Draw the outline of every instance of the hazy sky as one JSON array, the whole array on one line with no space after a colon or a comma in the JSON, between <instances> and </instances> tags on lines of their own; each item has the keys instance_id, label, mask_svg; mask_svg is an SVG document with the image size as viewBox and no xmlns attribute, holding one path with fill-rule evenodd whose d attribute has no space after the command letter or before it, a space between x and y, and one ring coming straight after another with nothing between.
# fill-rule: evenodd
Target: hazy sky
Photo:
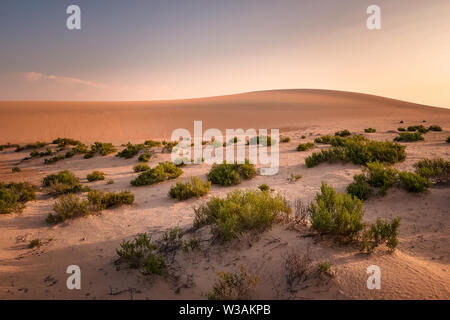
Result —
<instances>
[{"instance_id":1,"label":"hazy sky","mask_svg":"<svg viewBox=\"0 0 450 320\"><path fill-rule=\"evenodd\" d=\"M319 88L363 92L415 102L450 108L450 0L444 0L223 0L119 0L57 0L0 0L0 100L142 100L199 97L268 89L299 88ZM381 7L382 30L371 31L366 28L366 8L374 3ZM75 3L81 7L81 30L67 30L66 25L66 7Z\"/></svg>"}]
</instances>

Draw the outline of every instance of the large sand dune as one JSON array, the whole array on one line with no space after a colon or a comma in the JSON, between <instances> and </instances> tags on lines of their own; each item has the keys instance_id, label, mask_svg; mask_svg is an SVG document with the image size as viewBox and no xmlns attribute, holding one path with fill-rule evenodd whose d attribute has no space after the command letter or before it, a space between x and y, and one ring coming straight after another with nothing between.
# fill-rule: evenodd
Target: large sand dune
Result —
<instances>
[{"instance_id":1,"label":"large sand dune","mask_svg":"<svg viewBox=\"0 0 450 320\"><path fill-rule=\"evenodd\" d=\"M284 130L292 128L321 127L325 121L336 123L347 121L351 126L361 120L365 121L382 122L387 118L417 121L427 118L450 119L450 110L431 107L369 95L345 92L320 90L274 90L215 97L184 100L137 102L0 102L0 143L29 142L39 140L50 140L57 137L68 136L88 142L99 140L107 140L117 143L153 138L169 138L175 128L186 128L192 131L194 120L203 120L203 128L218 128L222 130L226 128L276 128Z\"/></svg>"}]
</instances>

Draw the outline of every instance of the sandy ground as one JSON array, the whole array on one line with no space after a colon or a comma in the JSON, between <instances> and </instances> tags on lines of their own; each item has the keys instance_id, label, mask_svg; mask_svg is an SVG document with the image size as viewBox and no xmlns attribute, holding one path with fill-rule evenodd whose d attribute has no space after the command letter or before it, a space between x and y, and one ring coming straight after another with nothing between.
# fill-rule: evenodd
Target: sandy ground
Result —
<instances>
[{"instance_id":1,"label":"sandy ground","mask_svg":"<svg viewBox=\"0 0 450 320\"><path fill-rule=\"evenodd\" d=\"M106 191L131 190L136 196L135 204L103 212L99 215L67 221L55 226L48 226L44 221L56 199L38 192L38 201L28 202L23 214L0 215L0 299L203 299L214 283L217 271L237 271L242 264L260 279L255 291L255 298L272 299L450 299L450 195L448 187L432 188L421 194L411 194L396 188L390 189L385 197L373 197L364 203L364 221L373 222L378 218L402 217L398 249L391 254L383 246L370 256L360 254L356 246L338 244L325 237L311 236L307 228L292 230L283 225L279 225L255 238L246 237L226 245L202 243L199 251L178 253L170 265L170 275L149 277L114 264L120 241L145 231L157 239L166 229L177 226L189 229L194 215L192 207L213 196L222 196L234 189L255 188L264 182L290 200L300 199L306 203L314 199L322 180L343 192L354 175L362 170L354 164L323 164L308 170L303 159L314 151L298 152L294 150L300 142L312 141L317 136L345 129L358 133L369 127L377 128L377 134L364 134L376 140L393 139L396 127L420 124L426 119L426 125L436 124L442 126L445 131L427 133L423 142L407 143L407 160L394 166L402 170L411 170L419 159L437 157L450 158L450 145L444 141L450 134L450 111L364 95L326 91L302 90L263 92L223 97L169 102L103 103L0 103L0 142L30 142L53 139L59 136L78 138L86 142L97 140L112 141L118 145L127 141L138 142L144 139L167 138L175 127L192 128L192 120L203 120L204 128L280 128L292 141L280 145L280 170L275 176L259 176L234 187L213 186L208 197L179 202L166 196L174 180L147 187L133 187L128 183L136 175L131 168L138 162L136 158L126 160L113 155L88 159L78 156L49 165L43 165L43 158L21 162L22 172L12 174L11 169L30 152L0 151L0 182L29 181L37 185L45 175L68 169L82 179L82 183ZM306 279L291 287L287 285L283 256L292 251L303 253L309 245L313 264ZM80 266L82 274L82 290L66 289L66 267L73 264ZM381 290L368 290L366 268L371 265L379 265L382 273ZM182 181L191 176L205 177L211 166L202 164L183 166L184 174L175 181ZM116 183L109 185L104 181L88 183L85 176L94 170L101 170ZM321 277L316 274L317 263L325 260L332 263L333 277ZM170 154L157 152L149 163L150 167L169 159ZM28 241L36 238L44 239L44 245L34 249L27 248ZM294 183L286 181L291 173L303 174L302 179ZM208 239L207 230L200 230L201 239Z\"/></svg>"}]
</instances>

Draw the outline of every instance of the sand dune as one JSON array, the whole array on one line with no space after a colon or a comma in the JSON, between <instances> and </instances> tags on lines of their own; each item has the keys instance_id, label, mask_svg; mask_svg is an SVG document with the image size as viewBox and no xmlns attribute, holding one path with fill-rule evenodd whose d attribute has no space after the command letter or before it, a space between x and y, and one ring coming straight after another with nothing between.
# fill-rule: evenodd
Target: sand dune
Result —
<instances>
[{"instance_id":1,"label":"sand dune","mask_svg":"<svg viewBox=\"0 0 450 320\"><path fill-rule=\"evenodd\" d=\"M169 138L175 128L186 128L193 131L193 120L203 120L203 128L217 128L222 130L226 128L277 128L285 131L291 128L320 127L324 121L338 123L345 120L355 122L369 119L376 123L387 118L417 121L424 119L450 119L450 110L437 108L369 95L345 92L320 90L274 90L215 97L184 100L136 102L0 102L0 143L20 143L41 140L49 140L62 136L68 136L88 142L99 140L106 140L116 143L123 143L151 138Z\"/></svg>"}]
</instances>

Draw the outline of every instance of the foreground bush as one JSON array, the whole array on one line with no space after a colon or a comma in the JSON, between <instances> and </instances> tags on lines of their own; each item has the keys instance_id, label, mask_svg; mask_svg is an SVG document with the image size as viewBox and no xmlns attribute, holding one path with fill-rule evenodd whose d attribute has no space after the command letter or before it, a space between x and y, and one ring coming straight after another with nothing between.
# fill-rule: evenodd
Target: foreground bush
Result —
<instances>
[{"instance_id":1,"label":"foreground bush","mask_svg":"<svg viewBox=\"0 0 450 320\"><path fill-rule=\"evenodd\" d=\"M143 162L148 162L149 160L152 156L153 155L149 152L145 152L143 153L138 157L138 161Z\"/></svg>"},{"instance_id":2,"label":"foreground bush","mask_svg":"<svg viewBox=\"0 0 450 320\"><path fill-rule=\"evenodd\" d=\"M367 200L370 196L372 190L370 185L367 181L365 176L363 174L359 174L354 176L354 182L348 185L346 191L351 195L361 200Z\"/></svg>"},{"instance_id":3,"label":"foreground bush","mask_svg":"<svg viewBox=\"0 0 450 320\"><path fill-rule=\"evenodd\" d=\"M368 128L363 130L367 133L375 133L376 131L376 129L372 128Z\"/></svg>"},{"instance_id":4,"label":"foreground bush","mask_svg":"<svg viewBox=\"0 0 450 320\"><path fill-rule=\"evenodd\" d=\"M442 158L436 158L434 159L427 159L421 160L414 165L418 174L429 179L434 183L450 183L450 161L446 160Z\"/></svg>"},{"instance_id":5,"label":"foreground bush","mask_svg":"<svg viewBox=\"0 0 450 320\"><path fill-rule=\"evenodd\" d=\"M299 144L296 149L298 151L306 151L315 147L315 144L310 142L307 143Z\"/></svg>"},{"instance_id":6,"label":"foreground bush","mask_svg":"<svg viewBox=\"0 0 450 320\"><path fill-rule=\"evenodd\" d=\"M5 184L0 182L0 214L8 214L14 212L20 213L25 207L25 203L36 199L35 191L32 185L28 183L13 183Z\"/></svg>"},{"instance_id":7,"label":"foreground bush","mask_svg":"<svg viewBox=\"0 0 450 320\"><path fill-rule=\"evenodd\" d=\"M130 191L116 192L107 192L107 193L97 190L91 190L88 194L88 201L90 206L90 210L95 211L101 211L113 207L117 207L123 205L129 205L133 203L135 199L134 195Z\"/></svg>"},{"instance_id":8,"label":"foreground bush","mask_svg":"<svg viewBox=\"0 0 450 320\"><path fill-rule=\"evenodd\" d=\"M128 159L133 157L139 153L139 151L143 149L144 148L144 144L138 144L134 145L129 142L128 143L125 149L124 149L115 156L120 157L122 157Z\"/></svg>"},{"instance_id":9,"label":"foreground bush","mask_svg":"<svg viewBox=\"0 0 450 320\"><path fill-rule=\"evenodd\" d=\"M55 203L53 207L55 214L49 214L46 219L46 223L57 223L65 221L66 219L85 216L89 215L90 213L87 200L84 200L77 196L72 194L68 194L66 195L62 195Z\"/></svg>"},{"instance_id":10,"label":"foreground bush","mask_svg":"<svg viewBox=\"0 0 450 320\"><path fill-rule=\"evenodd\" d=\"M398 178L398 171L394 168L393 168L388 165L378 162L372 162L367 164L367 167L363 168L363 173L367 182L374 187L379 188L378 193L380 195L385 195L387 190L394 185Z\"/></svg>"},{"instance_id":11,"label":"foreground bush","mask_svg":"<svg viewBox=\"0 0 450 320\"><path fill-rule=\"evenodd\" d=\"M168 180L174 179L178 177L183 173L182 169L181 169L171 162L162 162L155 167L143 172L135 179L130 182L134 186L139 186L150 185L155 183L164 181L170 179Z\"/></svg>"},{"instance_id":12,"label":"foreground bush","mask_svg":"<svg viewBox=\"0 0 450 320\"><path fill-rule=\"evenodd\" d=\"M397 143L393 143L388 141L373 141L361 136L355 136L351 138L345 138L335 137L335 139L328 140L334 145L333 148L314 153L305 159L305 162L308 168L313 167L323 162L330 162L341 161L364 165L370 162L378 161L393 164L405 160L406 156L405 147Z\"/></svg>"},{"instance_id":13,"label":"foreground bush","mask_svg":"<svg viewBox=\"0 0 450 320\"><path fill-rule=\"evenodd\" d=\"M143 172L148 170L151 168L146 164L138 164L133 167L134 172Z\"/></svg>"},{"instance_id":14,"label":"foreground bush","mask_svg":"<svg viewBox=\"0 0 450 320\"><path fill-rule=\"evenodd\" d=\"M378 218L375 224L372 224L368 229L364 231L362 238L362 243L361 252L372 253L376 247L384 243L385 243L390 250L394 250L398 244L398 229L400 225L400 218L395 218L390 222L382 220Z\"/></svg>"},{"instance_id":15,"label":"foreground bush","mask_svg":"<svg viewBox=\"0 0 450 320\"><path fill-rule=\"evenodd\" d=\"M204 195L208 194L211 186L211 182L204 182L200 179L196 177L191 177L190 181L183 183L179 182L174 186L172 186L169 192L169 196L176 199L180 200L185 200L192 197L200 197Z\"/></svg>"},{"instance_id":16,"label":"foreground bush","mask_svg":"<svg viewBox=\"0 0 450 320\"><path fill-rule=\"evenodd\" d=\"M207 294L207 298L210 300L249 300L252 296L252 292L253 288L257 285L259 278L256 276L254 277L249 274L247 268L241 265L240 273L223 272L218 272L219 279L216 282L213 287L212 292Z\"/></svg>"},{"instance_id":17,"label":"foreground bush","mask_svg":"<svg viewBox=\"0 0 450 320\"><path fill-rule=\"evenodd\" d=\"M50 194L59 195L67 193L75 193L81 191L82 187L80 183L78 178L72 173L68 170L64 170L56 174L51 174L45 177L42 182L43 186L47 188L47 189Z\"/></svg>"},{"instance_id":18,"label":"foreground bush","mask_svg":"<svg viewBox=\"0 0 450 320\"><path fill-rule=\"evenodd\" d=\"M394 140L395 141L409 142L425 140L424 139L421 132L400 132L398 137L395 137Z\"/></svg>"},{"instance_id":19,"label":"foreground bush","mask_svg":"<svg viewBox=\"0 0 450 320\"><path fill-rule=\"evenodd\" d=\"M228 164L224 162L223 164L213 164L211 169L207 176L209 181L215 184L226 186L236 185L241 183L241 178L247 179L251 179L256 175L256 171L254 165L249 163L247 159L244 164Z\"/></svg>"},{"instance_id":20,"label":"foreground bush","mask_svg":"<svg viewBox=\"0 0 450 320\"><path fill-rule=\"evenodd\" d=\"M195 209L194 227L197 228L207 224L212 224L212 233L223 241L227 241L236 238L245 232L250 231L261 232L271 227L277 216L283 213L288 214L292 211L287 205L285 199L279 194L273 196L268 192L248 190L244 191L240 190L236 190L227 194L226 198L222 198L212 197L211 200Z\"/></svg>"},{"instance_id":21,"label":"foreground bush","mask_svg":"<svg viewBox=\"0 0 450 320\"><path fill-rule=\"evenodd\" d=\"M87 180L90 182L104 180L105 178L105 174L103 172L99 171L93 171L92 173L87 175Z\"/></svg>"},{"instance_id":22,"label":"foreground bush","mask_svg":"<svg viewBox=\"0 0 450 320\"><path fill-rule=\"evenodd\" d=\"M361 220L363 216L362 201L347 194L338 193L330 186L322 182L321 193L316 195L315 202L311 203L310 208L310 218L313 229L323 233L329 233L345 237L352 240L363 228Z\"/></svg>"},{"instance_id":23,"label":"foreground bush","mask_svg":"<svg viewBox=\"0 0 450 320\"><path fill-rule=\"evenodd\" d=\"M403 187L409 192L414 192L418 193L423 191L430 187L431 185L430 181L425 177L424 177L419 174L411 172L401 172L400 175L400 180L402 184Z\"/></svg>"}]
</instances>

